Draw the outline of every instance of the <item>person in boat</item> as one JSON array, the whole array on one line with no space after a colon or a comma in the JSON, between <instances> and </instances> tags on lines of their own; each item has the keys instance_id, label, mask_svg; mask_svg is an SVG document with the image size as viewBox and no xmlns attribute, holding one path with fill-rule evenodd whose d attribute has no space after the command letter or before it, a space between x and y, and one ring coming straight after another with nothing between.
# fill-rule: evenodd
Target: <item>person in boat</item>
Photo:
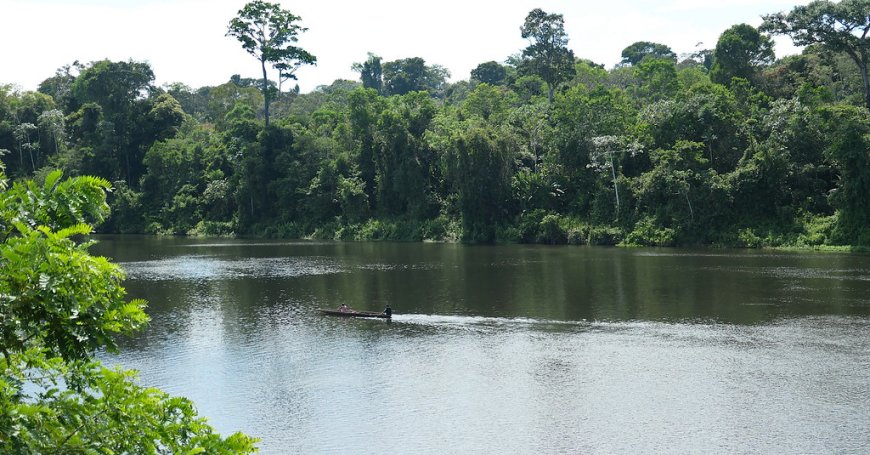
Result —
<instances>
[{"instance_id":1,"label":"person in boat","mask_svg":"<svg viewBox=\"0 0 870 455\"><path fill-rule=\"evenodd\" d=\"M389 318L391 318L392 312L390 305L387 305L384 310L383 313L385 315Z\"/></svg>"},{"instance_id":2,"label":"person in boat","mask_svg":"<svg viewBox=\"0 0 870 455\"><path fill-rule=\"evenodd\" d=\"M345 304L343 303L338 309L338 311L343 312L348 312L350 311L349 307Z\"/></svg>"}]
</instances>

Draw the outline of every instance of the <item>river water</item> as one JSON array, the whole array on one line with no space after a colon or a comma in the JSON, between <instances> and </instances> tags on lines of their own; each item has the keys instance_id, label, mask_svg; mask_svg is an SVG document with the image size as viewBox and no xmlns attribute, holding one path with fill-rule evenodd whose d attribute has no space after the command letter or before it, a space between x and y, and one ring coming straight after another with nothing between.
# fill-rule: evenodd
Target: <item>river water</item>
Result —
<instances>
[{"instance_id":1,"label":"river water","mask_svg":"<svg viewBox=\"0 0 870 455\"><path fill-rule=\"evenodd\" d=\"M120 356L101 356L108 363L139 370L141 383L191 398L222 434L240 431L261 438L260 453L467 454L610 453L870 453L870 256L748 251L430 244L286 242L135 237L102 237L92 251L119 262L128 273L128 295L149 300L150 327L133 338L122 340ZM388 303L394 310L393 321L337 318L319 315L317 308L335 308L344 302L355 309L380 311Z\"/></svg>"}]
</instances>

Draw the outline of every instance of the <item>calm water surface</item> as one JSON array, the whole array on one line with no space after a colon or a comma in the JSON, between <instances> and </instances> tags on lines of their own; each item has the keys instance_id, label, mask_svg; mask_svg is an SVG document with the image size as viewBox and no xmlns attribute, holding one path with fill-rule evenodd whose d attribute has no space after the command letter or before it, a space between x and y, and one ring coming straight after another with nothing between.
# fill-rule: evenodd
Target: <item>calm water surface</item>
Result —
<instances>
[{"instance_id":1,"label":"calm water surface","mask_svg":"<svg viewBox=\"0 0 870 455\"><path fill-rule=\"evenodd\" d=\"M238 430L261 438L260 453L520 453L870 453L870 255L523 246L476 247L432 244L280 242L103 237L93 251L117 261L127 270L129 295L149 299L152 322L146 331L122 342L122 353L104 360L141 371L141 383L189 397L224 435ZM315 311L345 304L362 310L380 310L389 303L396 312L393 321L329 318Z\"/></svg>"}]
</instances>

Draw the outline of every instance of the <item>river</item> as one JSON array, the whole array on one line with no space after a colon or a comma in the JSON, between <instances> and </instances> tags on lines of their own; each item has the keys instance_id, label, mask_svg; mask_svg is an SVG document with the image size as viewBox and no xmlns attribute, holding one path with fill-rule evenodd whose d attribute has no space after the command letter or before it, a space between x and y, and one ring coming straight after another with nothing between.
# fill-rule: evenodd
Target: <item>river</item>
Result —
<instances>
[{"instance_id":1,"label":"river","mask_svg":"<svg viewBox=\"0 0 870 455\"><path fill-rule=\"evenodd\" d=\"M224 435L237 431L261 438L260 453L466 454L611 453L869 453L870 444L870 256L730 250L639 249L510 245L468 246L450 244L293 242L105 236L91 251L116 261L127 271L129 297L149 300L150 327L122 342L120 355L100 355L105 362L139 370L141 383L192 399L200 412ZM394 309L393 321L336 318L320 315L317 308L334 308L343 303L360 310Z\"/></svg>"}]
</instances>

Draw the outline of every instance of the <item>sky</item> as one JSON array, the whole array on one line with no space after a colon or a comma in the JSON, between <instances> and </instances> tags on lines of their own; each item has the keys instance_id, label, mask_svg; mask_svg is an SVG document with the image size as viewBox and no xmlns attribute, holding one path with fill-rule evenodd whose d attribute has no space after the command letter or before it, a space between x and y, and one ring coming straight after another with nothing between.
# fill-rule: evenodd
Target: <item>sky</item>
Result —
<instances>
[{"instance_id":1,"label":"sky","mask_svg":"<svg viewBox=\"0 0 870 455\"><path fill-rule=\"evenodd\" d=\"M429 64L438 64L451 71L451 81L465 80L478 64L489 61L502 62L529 44L521 38L519 29L529 11L535 8L563 15L570 48L579 56L610 67L619 62L622 49L637 41L651 41L669 45L678 55L713 48L720 34L734 24L745 23L758 27L762 15L787 10L808 1L754 0L536 0L443 0L424 2L404 0L272 0L301 18L301 25L309 30L299 36L298 45L318 57L316 67L303 66L297 73L299 87L304 94L338 79L359 79L351 69L353 62L363 62L371 51L387 61L420 56ZM24 90L33 90L59 68L76 60L84 63L103 59L147 61L154 71L157 85L179 81L194 88L225 83L234 73L247 77L260 77L258 61L243 50L235 38L225 36L227 25L247 0L0 0L0 84L13 84ZM776 57L799 52L787 38L776 39Z\"/></svg>"}]
</instances>

